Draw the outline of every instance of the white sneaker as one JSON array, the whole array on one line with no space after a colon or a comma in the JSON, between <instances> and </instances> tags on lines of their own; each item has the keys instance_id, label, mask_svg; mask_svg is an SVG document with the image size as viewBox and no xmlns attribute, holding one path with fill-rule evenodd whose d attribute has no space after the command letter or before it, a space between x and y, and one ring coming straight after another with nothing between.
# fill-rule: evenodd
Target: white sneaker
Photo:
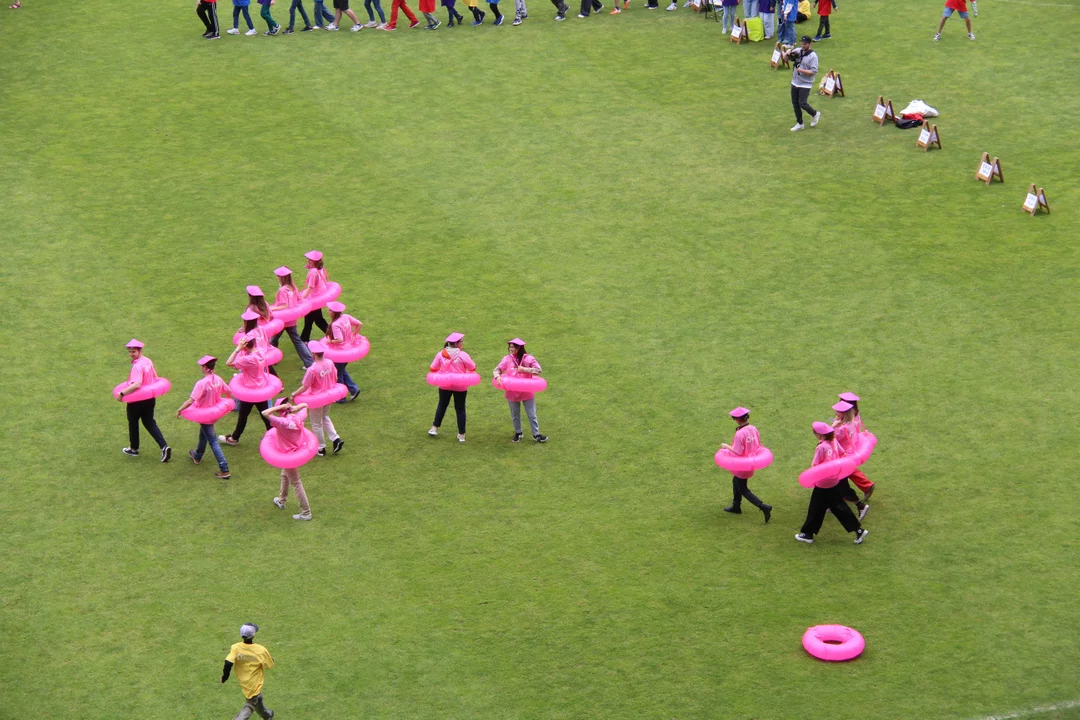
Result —
<instances>
[{"instance_id":1,"label":"white sneaker","mask_svg":"<svg viewBox=\"0 0 1080 720\"><path fill-rule=\"evenodd\" d=\"M856 544L861 544L867 535L869 531L864 529L860 529L856 531L856 536L854 542Z\"/></svg>"},{"instance_id":2,"label":"white sneaker","mask_svg":"<svg viewBox=\"0 0 1080 720\"><path fill-rule=\"evenodd\" d=\"M466 439L464 435L458 434L457 438L460 443L465 443Z\"/></svg>"},{"instance_id":3,"label":"white sneaker","mask_svg":"<svg viewBox=\"0 0 1080 720\"><path fill-rule=\"evenodd\" d=\"M354 24L350 29L351 32L357 32L363 29L364 26L360 24Z\"/></svg>"},{"instance_id":4,"label":"white sneaker","mask_svg":"<svg viewBox=\"0 0 1080 720\"><path fill-rule=\"evenodd\" d=\"M677 6L676 2L671 2L671 4L665 9L668 11L673 11L677 10Z\"/></svg>"},{"instance_id":5,"label":"white sneaker","mask_svg":"<svg viewBox=\"0 0 1080 720\"><path fill-rule=\"evenodd\" d=\"M374 28L378 27L378 23L374 21L368 21L370 22L364 24L365 29L366 28Z\"/></svg>"},{"instance_id":6,"label":"white sneaker","mask_svg":"<svg viewBox=\"0 0 1080 720\"><path fill-rule=\"evenodd\" d=\"M799 541L804 543L813 544L814 540L812 537L808 537L800 533L795 535L795 539Z\"/></svg>"},{"instance_id":7,"label":"white sneaker","mask_svg":"<svg viewBox=\"0 0 1080 720\"><path fill-rule=\"evenodd\" d=\"M376 29L382 30L386 30L388 28L387 27L386 23L379 23L376 27Z\"/></svg>"},{"instance_id":8,"label":"white sneaker","mask_svg":"<svg viewBox=\"0 0 1080 720\"><path fill-rule=\"evenodd\" d=\"M811 127L815 127L818 123L821 117L821 113L819 110L813 117L811 121Z\"/></svg>"},{"instance_id":9,"label":"white sneaker","mask_svg":"<svg viewBox=\"0 0 1080 720\"><path fill-rule=\"evenodd\" d=\"M240 31L236 28L232 28L232 29L227 30L227 34L234 35L239 35Z\"/></svg>"},{"instance_id":10,"label":"white sneaker","mask_svg":"<svg viewBox=\"0 0 1080 720\"><path fill-rule=\"evenodd\" d=\"M437 434L437 429L433 428L429 429L428 434L429 436L436 437L438 433Z\"/></svg>"},{"instance_id":11,"label":"white sneaker","mask_svg":"<svg viewBox=\"0 0 1080 720\"><path fill-rule=\"evenodd\" d=\"M804 125L802 123L798 123L792 127L791 130L793 132L800 131L804 129Z\"/></svg>"},{"instance_id":12,"label":"white sneaker","mask_svg":"<svg viewBox=\"0 0 1080 720\"><path fill-rule=\"evenodd\" d=\"M337 31L338 27L333 22L326 27L327 32L328 31Z\"/></svg>"},{"instance_id":13,"label":"white sneaker","mask_svg":"<svg viewBox=\"0 0 1080 720\"><path fill-rule=\"evenodd\" d=\"M933 39L935 41L939 41L941 36L940 33L936 33Z\"/></svg>"},{"instance_id":14,"label":"white sneaker","mask_svg":"<svg viewBox=\"0 0 1080 720\"><path fill-rule=\"evenodd\" d=\"M275 496L273 500L274 505L280 509L286 509L286 501L280 498Z\"/></svg>"},{"instance_id":15,"label":"white sneaker","mask_svg":"<svg viewBox=\"0 0 1080 720\"><path fill-rule=\"evenodd\" d=\"M249 36L257 35L258 31L253 28L250 29L244 33L244 35Z\"/></svg>"},{"instance_id":16,"label":"white sneaker","mask_svg":"<svg viewBox=\"0 0 1080 720\"><path fill-rule=\"evenodd\" d=\"M295 520L306 521L311 521L313 516L309 513L302 513L300 514L296 514L291 517Z\"/></svg>"},{"instance_id":17,"label":"white sneaker","mask_svg":"<svg viewBox=\"0 0 1080 720\"><path fill-rule=\"evenodd\" d=\"M864 505L860 512L858 517L861 522L868 512L870 508L869 504L864 504Z\"/></svg>"},{"instance_id":18,"label":"white sneaker","mask_svg":"<svg viewBox=\"0 0 1080 720\"><path fill-rule=\"evenodd\" d=\"M976 38L974 34L972 33L968 33L968 39L971 40L975 40Z\"/></svg>"}]
</instances>

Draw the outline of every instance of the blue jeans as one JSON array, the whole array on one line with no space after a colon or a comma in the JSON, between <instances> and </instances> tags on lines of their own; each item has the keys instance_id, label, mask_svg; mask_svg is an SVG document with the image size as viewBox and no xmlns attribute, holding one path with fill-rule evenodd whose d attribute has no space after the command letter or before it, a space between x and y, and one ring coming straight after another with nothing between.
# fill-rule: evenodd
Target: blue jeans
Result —
<instances>
[{"instance_id":1,"label":"blue jeans","mask_svg":"<svg viewBox=\"0 0 1080 720\"><path fill-rule=\"evenodd\" d=\"M751 0L747 0L744 9L744 19L755 17L759 15L758 3Z\"/></svg>"},{"instance_id":2,"label":"blue jeans","mask_svg":"<svg viewBox=\"0 0 1080 720\"><path fill-rule=\"evenodd\" d=\"M794 21L786 21L781 24L780 33L780 41L787 45L795 45L796 41L796 29Z\"/></svg>"},{"instance_id":3,"label":"blue jeans","mask_svg":"<svg viewBox=\"0 0 1080 720\"><path fill-rule=\"evenodd\" d=\"M215 428L213 424L201 424L200 429L198 443L195 452L195 458L201 461L208 443L221 472L228 472L228 466L227 461L221 449L215 432Z\"/></svg>"},{"instance_id":4,"label":"blue jeans","mask_svg":"<svg viewBox=\"0 0 1080 720\"><path fill-rule=\"evenodd\" d=\"M722 28L723 32L728 33L732 30L737 16L735 6L722 6Z\"/></svg>"},{"instance_id":5,"label":"blue jeans","mask_svg":"<svg viewBox=\"0 0 1080 720\"><path fill-rule=\"evenodd\" d=\"M370 20L374 22L374 15L372 11L373 4L375 9L378 12L381 23L385 24L385 16L379 0L365 0L364 6L367 11Z\"/></svg>"},{"instance_id":6,"label":"blue jeans","mask_svg":"<svg viewBox=\"0 0 1080 720\"><path fill-rule=\"evenodd\" d=\"M306 13L301 0L293 0L290 7L290 21L289 28L291 31L294 27L296 10L299 10L300 14L303 19L306 27L311 25L311 24Z\"/></svg>"},{"instance_id":7,"label":"blue jeans","mask_svg":"<svg viewBox=\"0 0 1080 720\"><path fill-rule=\"evenodd\" d=\"M350 394L354 394L360 390L347 371L347 363L334 363L338 376L338 381L346 385L350 392ZM344 399L337 401L339 403L345 403Z\"/></svg>"},{"instance_id":8,"label":"blue jeans","mask_svg":"<svg viewBox=\"0 0 1080 720\"><path fill-rule=\"evenodd\" d=\"M323 26L327 24L321 21L324 19L332 23L335 17L327 11L322 0L314 0L314 10L313 8L314 25Z\"/></svg>"},{"instance_id":9,"label":"blue jeans","mask_svg":"<svg viewBox=\"0 0 1080 720\"><path fill-rule=\"evenodd\" d=\"M274 347L278 347L281 335L287 332L293 345L305 368L309 367L313 362L313 358L306 344L300 338L299 334L295 326L287 327L281 332L272 338L271 343ZM305 16L305 23L307 23L307 17Z\"/></svg>"},{"instance_id":10,"label":"blue jeans","mask_svg":"<svg viewBox=\"0 0 1080 720\"><path fill-rule=\"evenodd\" d=\"M255 28L251 19L248 6L233 6L233 24L234 29L237 29L239 25L239 19L241 11L250 30Z\"/></svg>"}]
</instances>

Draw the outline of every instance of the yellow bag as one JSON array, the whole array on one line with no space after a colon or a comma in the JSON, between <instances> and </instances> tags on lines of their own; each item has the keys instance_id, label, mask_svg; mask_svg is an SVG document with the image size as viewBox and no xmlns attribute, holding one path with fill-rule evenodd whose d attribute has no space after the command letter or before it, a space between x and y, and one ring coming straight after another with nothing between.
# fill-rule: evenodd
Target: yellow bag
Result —
<instances>
[{"instance_id":1,"label":"yellow bag","mask_svg":"<svg viewBox=\"0 0 1080 720\"><path fill-rule=\"evenodd\" d=\"M747 32L747 39L752 42L757 42L764 39L764 33L763 22L760 16L750 17L744 20Z\"/></svg>"}]
</instances>

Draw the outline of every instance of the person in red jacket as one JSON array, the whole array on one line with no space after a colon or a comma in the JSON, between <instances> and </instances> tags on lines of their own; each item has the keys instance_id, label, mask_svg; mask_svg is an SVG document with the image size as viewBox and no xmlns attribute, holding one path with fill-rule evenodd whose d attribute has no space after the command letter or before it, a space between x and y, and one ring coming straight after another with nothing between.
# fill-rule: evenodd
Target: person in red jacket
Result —
<instances>
[{"instance_id":1,"label":"person in red jacket","mask_svg":"<svg viewBox=\"0 0 1080 720\"><path fill-rule=\"evenodd\" d=\"M940 40L941 34L944 26L948 18L956 11L965 22L968 32L968 38L975 41L975 35L973 34L971 21L967 10L967 0L946 0L942 17L937 32L934 37L934 41Z\"/></svg>"},{"instance_id":2,"label":"person in red jacket","mask_svg":"<svg viewBox=\"0 0 1080 720\"><path fill-rule=\"evenodd\" d=\"M819 23L819 27L814 38L815 42L824 39L831 39L830 15L833 9L838 7L838 3L834 0L813 0L818 7Z\"/></svg>"}]
</instances>

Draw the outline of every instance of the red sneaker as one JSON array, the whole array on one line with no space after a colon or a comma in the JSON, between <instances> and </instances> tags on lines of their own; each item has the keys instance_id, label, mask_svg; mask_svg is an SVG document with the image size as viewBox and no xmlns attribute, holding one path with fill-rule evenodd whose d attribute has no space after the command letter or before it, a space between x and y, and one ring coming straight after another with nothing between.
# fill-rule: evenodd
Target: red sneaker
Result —
<instances>
[{"instance_id":1,"label":"red sneaker","mask_svg":"<svg viewBox=\"0 0 1080 720\"><path fill-rule=\"evenodd\" d=\"M415 20L410 23L409 28L409 29L413 29L419 26L420 23L419 20Z\"/></svg>"}]
</instances>

